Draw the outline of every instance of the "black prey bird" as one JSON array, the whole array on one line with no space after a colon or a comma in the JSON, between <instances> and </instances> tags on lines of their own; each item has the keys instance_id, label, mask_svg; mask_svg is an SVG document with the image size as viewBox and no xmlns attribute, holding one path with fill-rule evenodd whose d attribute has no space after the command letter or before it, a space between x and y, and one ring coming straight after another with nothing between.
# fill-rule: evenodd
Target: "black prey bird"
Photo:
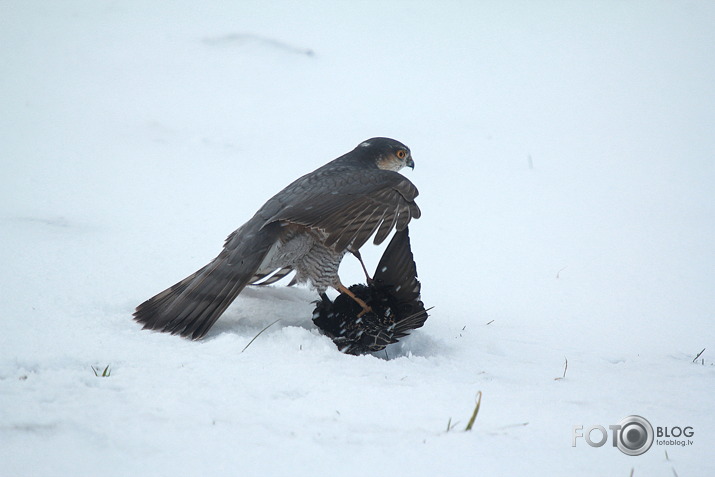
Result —
<instances>
[{"instance_id":1,"label":"black prey bird","mask_svg":"<svg viewBox=\"0 0 715 477\"><path fill-rule=\"evenodd\" d=\"M419 191L407 178L396 172L406 167L415 168L410 151L404 144L390 138L372 138L361 143L350 152L299 178L267 201L250 220L229 235L220 254L204 267L138 306L133 317L147 329L163 331L194 339L202 338L231 303L247 285L273 283L292 271L296 271L295 282L309 282L321 295L330 286L352 297L366 314L370 307L342 285L338 276L338 267L346 252L356 253L374 233L374 244L381 244L393 230L404 230L412 218L420 218L420 211L415 201Z\"/></svg>"},{"instance_id":2,"label":"black prey bird","mask_svg":"<svg viewBox=\"0 0 715 477\"><path fill-rule=\"evenodd\" d=\"M407 227L403 230L396 232L382 256L372 279L368 279L368 285L353 285L349 289L371 307L371 311L364 313L359 305L346 294L340 294L333 303L324 293L314 310L313 321L323 333L330 337L342 352L350 354L362 354L381 350L405 336L412 330L423 326L428 315L420 296L421 286L417 278L416 267L411 250Z\"/></svg>"}]
</instances>

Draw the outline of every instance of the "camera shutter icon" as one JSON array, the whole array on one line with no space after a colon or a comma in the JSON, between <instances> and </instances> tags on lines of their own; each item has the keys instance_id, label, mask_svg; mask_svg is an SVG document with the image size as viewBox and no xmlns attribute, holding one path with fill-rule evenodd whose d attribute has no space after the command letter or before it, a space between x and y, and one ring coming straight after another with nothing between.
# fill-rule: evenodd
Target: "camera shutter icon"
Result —
<instances>
[{"instance_id":1,"label":"camera shutter icon","mask_svg":"<svg viewBox=\"0 0 715 477\"><path fill-rule=\"evenodd\" d=\"M618 449L627 455L634 456L642 455L649 450L653 443L654 437L654 433L653 428L649 421L642 417L635 415L631 415L621 420L619 424L620 428L617 432L617 436L616 441Z\"/></svg>"}]
</instances>

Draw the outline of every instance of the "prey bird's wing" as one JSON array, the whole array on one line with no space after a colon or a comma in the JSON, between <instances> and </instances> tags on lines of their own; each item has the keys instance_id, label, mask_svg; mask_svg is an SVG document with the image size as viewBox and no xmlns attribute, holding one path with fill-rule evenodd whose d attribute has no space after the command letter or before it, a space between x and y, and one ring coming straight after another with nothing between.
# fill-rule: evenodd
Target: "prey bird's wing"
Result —
<instances>
[{"instance_id":1,"label":"prey bird's wing","mask_svg":"<svg viewBox=\"0 0 715 477\"><path fill-rule=\"evenodd\" d=\"M397 303L397 317L393 327L389 330L392 341L388 343L396 342L398 338L405 336L412 330L423 326L428 316L423 303L420 299L421 288L410 243L408 226L404 229L395 233L382 256L373 275L374 285L378 287L388 287L393 298Z\"/></svg>"},{"instance_id":2,"label":"prey bird's wing","mask_svg":"<svg viewBox=\"0 0 715 477\"><path fill-rule=\"evenodd\" d=\"M266 211L274 212L265 223L277 221L305 226L322 231L326 236L325 244L339 250L358 250L375 233L374 244L381 244L393 229L403 230L412 218L419 218L421 213L415 201L419 191L409 180L397 172L378 169L350 169L336 168L336 171L322 170L302 178L281 192L266 204Z\"/></svg>"},{"instance_id":3,"label":"prey bird's wing","mask_svg":"<svg viewBox=\"0 0 715 477\"><path fill-rule=\"evenodd\" d=\"M391 295L400 302L410 302L420 299L421 285L417 278L416 266L411 248L408 227L395 234L385 250L376 268L373 279L376 286L388 286L392 287Z\"/></svg>"}]
</instances>

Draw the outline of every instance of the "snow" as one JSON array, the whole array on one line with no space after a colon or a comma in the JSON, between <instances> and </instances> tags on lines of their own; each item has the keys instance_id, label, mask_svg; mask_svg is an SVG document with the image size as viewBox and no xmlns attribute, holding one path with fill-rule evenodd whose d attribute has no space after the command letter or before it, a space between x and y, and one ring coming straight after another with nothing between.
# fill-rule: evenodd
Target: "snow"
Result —
<instances>
[{"instance_id":1,"label":"snow","mask_svg":"<svg viewBox=\"0 0 715 477\"><path fill-rule=\"evenodd\" d=\"M710 450L715 439L714 378L715 316L715 161L715 6L710 2L231 2L34 2L0 2L0 244L3 331L0 341L0 476L366 475L650 475L711 475L715 470ZM223 239L284 185L374 136L391 136L410 146L417 168L403 172L419 187L422 217L409 227L426 306L435 306L424 327L377 356L345 356L311 324L313 291L279 286L246 290L202 342L142 330L130 319L134 306L201 267L219 252ZM659 445L634 458L610 446L571 445L573 426L611 425L634 413L657 426L693 426L693 446ZM346 285L363 280L358 262L347 256L340 272ZM369 245L361 250L369 269L375 266L383 249ZM479 390L484 397L472 431L464 432ZM110 368L110 377L96 377L91 368Z\"/></svg>"}]
</instances>

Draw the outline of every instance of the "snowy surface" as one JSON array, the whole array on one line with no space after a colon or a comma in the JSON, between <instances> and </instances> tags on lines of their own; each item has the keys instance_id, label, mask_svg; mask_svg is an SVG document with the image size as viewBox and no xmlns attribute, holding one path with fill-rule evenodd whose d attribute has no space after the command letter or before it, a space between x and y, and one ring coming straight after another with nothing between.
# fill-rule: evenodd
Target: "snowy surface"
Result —
<instances>
[{"instance_id":1,"label":"snowy surface","mask_svg":"<svg viewBox=\"0 0 715 477\"><path fill-rule=\"evenodd\" d=\"M0 476L507 475L715 476L715 366L715 5L711 2L261 2L0 1L0 323ZM345 356L311 326L312 291L279 287L245 291L201 343L141 330L130 318L134 306L200 267L218 253L224 238L283 185L376 135L395 137L411 147L417 168L404 173L419 187L423 217L410 228L425 304L435 307L424 327L378 356ZM611 447L571 446L572 426L610 425L634 413L659 426L693 426L693 446L654 446L642 456L630 457ZM341 271L344 283L362 281L358 265L348 256ZM464 432L478 390L484 397L472 432ZM372 268L383 250L366 246L364 256ZM263 327L279 319L244 351L240 352ZM110 377L95 377L91 367L111 370Z\"/></svg>"}]
</instances>

